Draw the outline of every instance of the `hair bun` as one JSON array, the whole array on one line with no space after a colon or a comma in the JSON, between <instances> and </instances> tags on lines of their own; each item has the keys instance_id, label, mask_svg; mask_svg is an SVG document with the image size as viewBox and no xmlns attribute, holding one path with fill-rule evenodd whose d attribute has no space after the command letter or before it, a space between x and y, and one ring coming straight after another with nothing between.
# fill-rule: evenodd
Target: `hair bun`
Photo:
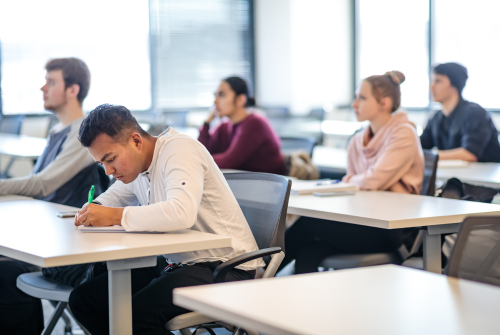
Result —
<instances>
[{"instance_id":1,"label":"hair bun","mask_svg":"<svg viewBox=\"0 0 500 335\"><path fill-rule=\"evenodd\" d=\"M405 81L405 77L403 73L399 71L389 71L384 74L390 77L389 78L393 81L394 84L398 85L402 84Z\"/></svg>"},{"instance_id":2,"label":"hair bun","mask_svg":"<svg viewBox=\"0 0 500 335\"><path fill-rule=\"evenodd\" d=\"M251 107L255 106L256 102L255 98L253 97L249 97L247 98L247 102L245 106L246 107Z\"/></svg>"}]
</instances>

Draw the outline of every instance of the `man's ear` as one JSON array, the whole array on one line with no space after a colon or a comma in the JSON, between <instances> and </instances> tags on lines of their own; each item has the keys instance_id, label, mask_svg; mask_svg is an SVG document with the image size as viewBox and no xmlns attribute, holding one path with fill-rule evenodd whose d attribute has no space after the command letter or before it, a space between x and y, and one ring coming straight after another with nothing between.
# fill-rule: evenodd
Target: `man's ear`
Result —
<instances>
[{"instance_id":1,"label":"man's ear","mask_svg":"<svg viewBox=\"0 0 500 335\"><path fill-rule=\"evenodd\" d=\"M134 146L138 148L142 146L143 139L141 135L138 133L135 132L130 135L131 142L132 141L134 145Z\"/></svg>"},{"instance_id":2,"label":"man's ear","mask_svg":"<svg viewBox=\"0 0 500 335\"><path fill-rule=\"evenodd\" d=\"M72 98L77 99L80 90L80 86L77 84L72 84L72 85L66 88L66 93L68 98Z\"/></svg>"}]
</instances>

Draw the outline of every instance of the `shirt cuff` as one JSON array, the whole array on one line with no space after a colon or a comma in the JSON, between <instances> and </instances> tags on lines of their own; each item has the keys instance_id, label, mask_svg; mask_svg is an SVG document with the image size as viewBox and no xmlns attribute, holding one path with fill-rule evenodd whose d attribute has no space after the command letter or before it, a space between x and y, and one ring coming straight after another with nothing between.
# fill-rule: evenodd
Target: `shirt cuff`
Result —
<instances>
[{"instance_id":1,"label":"shirt cuff","mask_svg":"<svg viewBox=\"0 0 500 335\"><path fill-rule=\"evenodd\" d=\"M129 225L126 219L126 216L129 209L129 207L125 207L123 211L122 217L121 220L121 224L127 232L129 229Z\"/></svg>"}]
</instances>

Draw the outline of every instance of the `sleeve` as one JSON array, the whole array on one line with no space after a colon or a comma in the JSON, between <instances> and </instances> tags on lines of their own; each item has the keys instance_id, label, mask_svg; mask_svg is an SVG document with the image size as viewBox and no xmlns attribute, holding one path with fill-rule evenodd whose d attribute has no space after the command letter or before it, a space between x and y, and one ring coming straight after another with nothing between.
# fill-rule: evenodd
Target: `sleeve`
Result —
<instances>
[{"instance_id":1,"label":"sleeve","mask_svg":"<svg viewBox=\"0 0 500 335\"><path fill-rule=\"evenodd\" d=\"M107 207L114 207L114 208L130 206L138 206L139 202L133 190L133 183L125 184L120 181L116 181L111 187L94 200Z\"/></svg>"},{"instance_id":2,"label":"sleeve","mask_svg":"<svg viewBox=\"0 0 500 335\"><path fill-rule=\"evenodd\" d=\"M434 117L431 117L428 121L426 126L421 135L420 138L421 145L423 149L432 149L435 145L433 140L432 131L432 126Z\"/></svg>"},{"instance_id":3,"label":"sleeve","mask_svg":"<svg viewBox=\"0 0 500 335\"><path fill-rule=\"evenodd\" d=\"M464 118L462 126L463 126L463 135L461 141L461 147L464 148L476 156L478 160L483 156L486 147L492 135L491 119L486 111L481 109L482 110L473 110Z\"/></svg>"},{"instance_id":4,"label":"sleeve","mask_svg":"<svg viewBox=\"0 0 500 335\"><path fill-rule=\"evenodd\" d=\"M7 194L14 194L35 197L44 197L54 192L74 177L79 172L94 162L94 160L86 148L83 147L78 140L76 133L72 129L62 147L61 151L52 162L48 165L41 172L24 177L4 179L0 181L0 195Z\"/></svg>"},{"instance_id":5,"label":"sleeve","mask_svg":"<svg viewBox=\"0 0 500 335\"><path fill-rule=\"evenodd\" d=\"M393 184L401 179L410 169L415 158L415 155L418 155L418 144L416 135L409 125L396 130L382 150L380 156L372 167L369 168L366 172L350 176L348 182L358 185L360 189L369 190L386 190L393 186Z\"/></svg>"},{"instance_id":6,"label":"sleeve","mask_svg":"<svg viewBox=\"0 0 500 335\"><path fill-rule=\"evenodd\" d=\"M157 166L160 170L166 186L165 192L167 200L146 206L126 207L123 214L121 224L128 231L151 231L166 232L189 228L196 222L199 208L202 199L204 186L204 177L208 167L202 151L195 142L191 142L180 140L173 140L166 145L158 159Z\"/></svg>"},{"instance_id":7,"label":"sleeve","mask_svg":"<svg viewBox=\"0 0 500 335\"><path fill-rule=\"evenodd\" d=\"M256 152L263 143L266 137L264 134L270 130L265 129L262 123L256 119L252 119L245 122L236 133L228 149L222 153L212 154L214 160L220 169L238 169Z\"/></svg>"},{"instance_id":8,"label":"sleeve","mask_svg":"<svg viewBox=\"0 0 500 335\"><path fill-rule=\"evenodd\" d=\"M217 148L219 147L219 139L218 141L220 134L221 124L215 127L215 128L211 133L209 124L205 123L199 130L199 136L198 141L204 145L211 154L215 152L217 152Z\"/></svg>"},{"instance_id":9,"label":"sleeve","mask_svg":"<svg viewBox=\"0 0 500 335\"><path fill-rule=\"evenodd\" d=\"M346 174L341 181L348 182L351 177L355 175L354 163L355 157L358 155L354 141L356 141L356 137L354 135L351 140L348 147L347 154L347 167Z\"/></svg>"}]
</instances>

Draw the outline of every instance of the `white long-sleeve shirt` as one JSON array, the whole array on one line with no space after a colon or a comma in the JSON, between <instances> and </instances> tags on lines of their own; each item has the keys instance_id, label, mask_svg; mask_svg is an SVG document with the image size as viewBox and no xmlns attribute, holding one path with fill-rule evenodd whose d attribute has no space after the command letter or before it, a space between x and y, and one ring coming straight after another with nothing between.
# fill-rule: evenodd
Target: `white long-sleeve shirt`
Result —
<instances>
[{"instance_id":1,"label":"white long-sleeve shirt","mask_svg":"<svg viewBox=\"0 0 500 335\"><path fill-rule=\"evenodd\" d=\"M173 262L187 263L196 262L225 261L243 254L258 250L254 237L242 212L223 175L206 148L199 142L170 128L158 136L151 165L132 182L128 184L118 181L96 199L100 204L110 207L125 207L121 222L122 226L128 231L148 231L167 232L185 229L189 229L231 237L232 247L163 255ZM241 270L252 270L264 265L263 259L257 259L238 266Z\"/></svg>"},{"instance_id":2,"label":"white long-sleeve shirt","mask_svg":"<svg viewBox=\"0 0 500 335\"><path fill-rule=\"evenodd\" d=\"M78 140L78 133L80 126L85 117L82 117L69 124L70 130L61 148L61 150L54 160L41 171L37 173L33 173L27 176L14 178L0 179L0 195L11 194L21 195L35 197L39 198L48 196L57 190L78 174L82 170L95 162L86 148L84 148ZM58 124L51 131L49 137L54 133L62 131L66 128Z\"/></svg>"}]
</instances>

